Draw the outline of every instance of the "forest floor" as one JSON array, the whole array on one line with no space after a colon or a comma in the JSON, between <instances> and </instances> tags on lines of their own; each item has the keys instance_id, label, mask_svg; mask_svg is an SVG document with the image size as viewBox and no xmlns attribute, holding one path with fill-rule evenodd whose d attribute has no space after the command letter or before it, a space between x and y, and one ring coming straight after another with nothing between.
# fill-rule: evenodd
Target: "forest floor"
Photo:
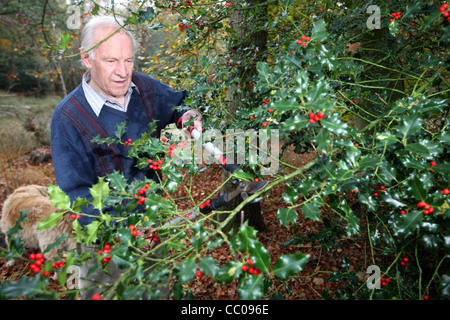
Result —
<instances>
[{"instance_id":1,"label":"forest floor","mask_svg":"<svg viewBox=\"0 0 450 320\"><path fill-rule=\"evenodd\" d=\"M297 252L309 255L309 259L300 275L292 278L284 283L273 281L268 297L272 299L301 300L324 300L324 295L333 297L336 290L345 290L345 281L336 282L327 280L333 273L341 269L342 258L345 257L351 266L349 270L357 272L361 281L361 286L366 278L366 272L370 254L363 239L349 241L344 237L338 240L339 244L328 250L323 249L317 241L291 242L292 238L318 233L323 227L321 222L305 220L300 211L296 225L288 228L280 224L276 215L279 208L287 205L281 197L285 190L284 185L279 185L270 190L270 194L265 196L261 203L262 213L268 232L258 233L258 239L269 251L272 263L281 255ZM9 165L9 173L0 179L0 210L9 193L21 185L35 184L47 186L51 183L56 184L51 161L35 165L30 162L28 153L13 160ZM234 300L239 298L236 281L223 285L214 282L207 276L189 282L189 288L197 300ZM203 172L193 177L191 195L200 200L221 185L220 173L216 173L213 169L209 168ZM0 283L9 280L16 280L25 275L32 277L33 273L29 268L29 263L24 260L18 260L15 265L8 267L4 258L0 258ZM212 253L212 257L222 265L235 259L226 246L220 246ZM289 152L283 156L289 157L289 163L299 168L315 158L313 154L300 155ZM181 200L178 204L181 209L187 209L191 202L187 200ZM50 284L55 291L60 292L65 290L55 281ZM182 186L177 196L183 198ZM30 249L25 256L31 253Z\"/></svg>"}]
</instances>

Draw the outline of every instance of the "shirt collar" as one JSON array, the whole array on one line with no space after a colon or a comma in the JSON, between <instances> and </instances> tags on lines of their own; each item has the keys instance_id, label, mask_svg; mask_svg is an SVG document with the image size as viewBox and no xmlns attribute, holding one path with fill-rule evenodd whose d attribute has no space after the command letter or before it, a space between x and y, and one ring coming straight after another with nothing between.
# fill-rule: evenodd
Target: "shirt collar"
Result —
<instances>
[{"instance_id":1,"label":"shirt collar","mask_svg":"<svg viewBox=\"0 0 450 320\"><path fill-rule=\"evenodd\" d=\"M82 85L86 98L92 109L96 115L98 117L102 109L105 104L115 109L126 112L127 106L134 88L139 94L139 92L137 87L132 81L125 96L125 106L123 106L116 101L106 97L102 94L93 89L89 84L91 77L90 70L87 70L84 74L82 78Z\"/></svg>"}]
</instances>

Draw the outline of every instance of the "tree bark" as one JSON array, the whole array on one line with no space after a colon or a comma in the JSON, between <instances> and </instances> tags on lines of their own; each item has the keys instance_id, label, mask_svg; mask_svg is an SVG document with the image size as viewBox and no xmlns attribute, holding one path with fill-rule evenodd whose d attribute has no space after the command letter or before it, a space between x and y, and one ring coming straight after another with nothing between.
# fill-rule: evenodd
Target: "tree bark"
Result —
<instances>
[{"instance_id":1,"label":"tree bark","mask_svg":"<svg viewBox=\"0 0 450 320\"><path fill-rule=\"evenodd\" d=\"M236 9L232 12L230 20L232 29L236 32L236 41L229 43L229 48L230 58L234 61L245 61L249 49L253 50L255 55L251 63L244 63L238 66L238 82L228 88L227 93L227 100L229 104L229 113L234 116L238 108L243 107L242 102L245 99L252 99L253 93L248 84L248 79L257 74L256 64L257 60L264 60L267 47L268 31L264 28L254 27L258 25L258 19L262 18L265 22L267 15L267 5L261 5L265 0L251 0L246 2L252 4L249 6L256 6L252 9L242 10L239 4L244 1L238 1L232 4ZM248 203L223 230L227 233L232 229L235 233L244 221L248 221L248 224L260 232L265 232L269 230L264 222L261 210L261 203ZM220 209L222 211L231 211L244 200L239 196L234 199L226 206ZM227 193L234 189L234 184L228 183L223 187L222 191ZM217 214L215 219L222 222L229 216L225 214ZM250 10L254 10L252 14L250 18ZM226 172L222 181L226 179Z\"/></svg>"}]
</instances>

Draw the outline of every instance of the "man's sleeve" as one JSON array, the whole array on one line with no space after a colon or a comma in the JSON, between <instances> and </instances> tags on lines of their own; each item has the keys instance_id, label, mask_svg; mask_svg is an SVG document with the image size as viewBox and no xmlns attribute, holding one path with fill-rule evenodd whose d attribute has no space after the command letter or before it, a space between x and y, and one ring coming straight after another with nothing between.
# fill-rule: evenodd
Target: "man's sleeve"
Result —
<instances>
[{"instance_id":1,"label":"man's sleeve","mask_svg":"<svg viewBox=\"0 0 450 320\"><path fill-rule=\"evenodd\" d=\"M159 124L158 125L161 129L165 127L169 124L173 123L177 125L177 127L181 128L181 117L186 111L190 109L189 107L185 105L185 101L188 96L187 91L175 91L170 87L164 84L159 83L159 88L157 98L158 105L157 105L159 114L158 120Z\"/></svg>"}]
</instances>

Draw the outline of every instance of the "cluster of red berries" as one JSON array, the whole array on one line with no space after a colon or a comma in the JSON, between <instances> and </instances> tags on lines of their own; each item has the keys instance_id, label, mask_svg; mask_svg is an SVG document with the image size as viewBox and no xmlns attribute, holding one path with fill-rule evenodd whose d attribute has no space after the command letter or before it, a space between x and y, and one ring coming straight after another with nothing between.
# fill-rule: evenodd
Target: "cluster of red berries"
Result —
<instances>
[{"instance_id":1,"label":"cluster of red berries","mask_svg":"<svg viewBox=\"0 0 450 320\"><path fill-rule=\"evenodd\" d=\"M381 285L383 286L387 286L387 285L390 281L390 279L386 277L382 276L380 280L381 280Z\"/></svg>"},{"instance_id":2,"label":"cluster of red berries","mask_svg":"<svg viewBox=\"0 0 450 320\"><path fill-rule=\"evenodd\" d=\"M144 204L146 199L145 196L146 193L149 187L149 185L148 183L144 185L145 186L137 191L139 192L134 195L135 198L139 198L138 201L138 202L140 205Z\"/></svg>"},{"instance_id":3,"label":"cluster of red berries","mask_svg":"<svg viewBox=\"0 0 450 320\"><path fill-rule=\"evenodd\" d=\"M135 229L135 225L131 225L128 227L131 231L132 236L136 236L134 237L138 236L139 232Z\"/></svg>"},{"instance_id":4,"label":"cluster of red berries","mask_svg":"<svg viewBox=\"0 0 450 320\"><path fill-rule=\"evenodd\" d=\"M297 41L297 44L302 45L304 48L307 44L307 43L312 39L308 36L303 35L300 40L299 38Z\"/></svg>"},{"instance_id":5,"label":"cluster of red berries","mask_svg":"<svg viewBox=\"0 0 450 320\"><path fill-rule=\"evenodd\" d=\"M445 18L447 22L450 22L450 12L447 10L448 6L446 2L445 4L444 4L440 7L439 12L441 12L443 17Z\"/></svg>"},{"instance_id":6,"label":"cluster of red berries","mask_svg":"<svg viewBox=\"0 0 450 320\"><path fill-rule=\"evenodd\" d=\"M161 241L158 234L158 231L151 231L151 232L147 234L146 238L153 244L161 243Z\"/></svg>"},{"instance_id":7,"label":"cluster of red berries","mask_svg":"<svg viewBox=\"0 0 450 320\"><path fill-rule=\"evenodd\" d=\"M133 141L131 138L129 139L128 140L124 142L124 146L126 147L127 146L133 142Z\"/></svg>"},{"instance_id":8,"label":"cluster of red berries","mask_svg":"<svg viewBox=\"0 0 450 320\"><path fill-rule=\"evenodd\" d=\"M111 248L109 243L106 243L104 246L103 250L98 250L98 255L102 255L104 256L102 260L105 263L107 263L111 261L110 251L110 247Z\"/></svg>"},{"instance_id":9,"label":"cluster of red berries","mask_svg":"<svg viewBox=\"0 0 450 320\"><path fill-rule=\"evenodd\" d=\"M385 190L385 186L383 185L381 185L379 190L380 192L384 192ZM374 196L377 197L379 196L379 193L378 192L374 192ZM378 190L378 186L376 185L372 187L376 190Z\"/></svg>"},{"instance_id":10,"label":"cluster of red berries","mask_svg":"<svg viewBox=\"0 0 450 320\"><path fill-rule=\"evenodd\" d=\"M426 216L427 215L434 212L434 210L430 205L425 203L426 202L421 201L417 203L417 207L419 208L423 208L423 212Z\"/></svg>"},{"instance_id":11,"label":"cluster of red berries","mask_svg":"<svg viewBox=\"0 0 450 320\"><path fill-rule=\"evenodd\" d=\"M32 253L31 255L30 253L29 259L34 261L35 262L30 265L30 268L33 272L37 274L41 271L41 267L45 261L45 259L42 253L35 253L37 254ZM64 266L64 262L62 261L57 261L52 264L52 268L54 269L58 269ZM42 270L42 274L45 276L49 276L52 274L44 270Z\"/></svg>"},{"instance_id":12,"label":"cluster of red berries","mask_svg":"<svg viewBox=\"0 0 450 320\"><path fill-rule=\"evenodd\" d=\"M187 30L185 29L190 29L190 27L184 24L180 23L178 26L179 30L182 31Z\"/></svg>"},{"instance_id":13,"label":"cluster of red berries","mask_svg":"<svg viewBox=\"0 0 450 320\"><path fill-rule=\"evenodd\" d=\"M82 216L78 214L78 215L74 213L73 213L70 215L71 219L75 220L76 219L80 219L81 217Z\"/></svg>"},{"instance_id":14,"label":"cluster of red berries","mask_svg":"<svg viewBox=\"0 0 450 320\"><path fill-rule=\"evenodd\" d=\"M390 16L394 17L390 19L390 22L393 22L395 18L395 20L397 20L401 18L401 12L395 12L390 14L392 15Z\"/></svg>"},{"instance_id":15,"label":"cluster of red berries","mask_svg":"<svg viewBox=\"0 0 450 320\"><path fill-rule=\"evenodd\" d=\"M175 149L183 148L187 146L188 142L187 141L183 141L183 142L178 144L177 146L174 144L172 144L169 148L169 156L172 157L174 156Z\"/></svg>"},{"instance_id":16,"label":"cluster of red berries","mask_svg":"<svg viewBox=\"0 0 450 320\"><path fill-rule=\"evenodd\" d=\"M263 106L268 105L270 101L271 100L267 99L265 100L260 104Z\"/></svg>"},{"instance_id":17,"label":"cluster of red berries","mask_svg":"<svg viewBox=\"0 0 450 320\"><path fill-rule=\"evenodd\" d=\"M400 263L402 266L405 266L408 261L409 261L408 258L405 257L405 259L404 257Z\"/></svg>"},{"instance_id":18,"label":"cluster of red berries","mask_svg":"<svg viewBox=\"0 0 450 320\"><path fill-rule=\"evenodd\" d=\"M186 1L186 6L192 6L192 2L189 1L191 0L186 0L185 3Z\"/></svg>"},{"instance_id":19,"label":"cluster of red berries","mask_svg":"<svg viewBox=\"0 0 450 320\"><path fill-rule=\"evenodd\" d=\"M227 6L231 7L232 5L232 3L227 3L226 1L225 6Z\"/></svg>"},{"instance_id":20,"label":"cluster of red berries","mask_svg":"<svg viewBox=\"0 0 450 320\"><path fill-rule=\"evenodd\" d=\"M320 121L322 118L327 117L321 112L316 113L318 114L310 113L308 114L309 120L310 123L313 124L318 121Z\"/></svg>"},{"instance_id":21,"label":"cluster of red berries","mask_svg":"<svg viewBox=\"0 0 450 320\"><path fill-rule=\"evenodd\" d=\"M242 270L243 272L247 272L247 270L250 274L257 275L259 274L259 270L255 268L254 269L254 264L250 258L247 263L242 266Z\"/></svg>"},{"instance_id":22,"label":"cluster of red berries","mask_svg":"<svg viewBox=\"0 0 450 320\"><path fill-rule=\"evenodd\" d=\"M437 163L435 161L431 161L430 163L431 167L437 166L436 165ZM432 167L431 169L429 169L430 172L434 172L433 171Z\"/></svg>"},{"instance_id":23,"label":"cluster of red berries","mask_svg":"<svg viewBox=\"0 0 450 320\"><path fill-rule=\"evenodd\" d=\"M39 273L40 271L40 267L44 262L45 260L42 253L38 253L36 254L32 254L28 257L35 262L30 265L30 269L35 273Z\"/></svg>"},{"instance_id":24,"label":"cluster of red berries","mask_svg":"<svg viewBox=\"0 0 450 320\"><path fill-rule=\"evenodd\" d=\"M149 168L155 170L160 170L161 168L162 163L163 165L163 160L161 159L154 161L152 159L148 159L148 161L147 161L149 164Z\"/></svg>"}]
</instances>

